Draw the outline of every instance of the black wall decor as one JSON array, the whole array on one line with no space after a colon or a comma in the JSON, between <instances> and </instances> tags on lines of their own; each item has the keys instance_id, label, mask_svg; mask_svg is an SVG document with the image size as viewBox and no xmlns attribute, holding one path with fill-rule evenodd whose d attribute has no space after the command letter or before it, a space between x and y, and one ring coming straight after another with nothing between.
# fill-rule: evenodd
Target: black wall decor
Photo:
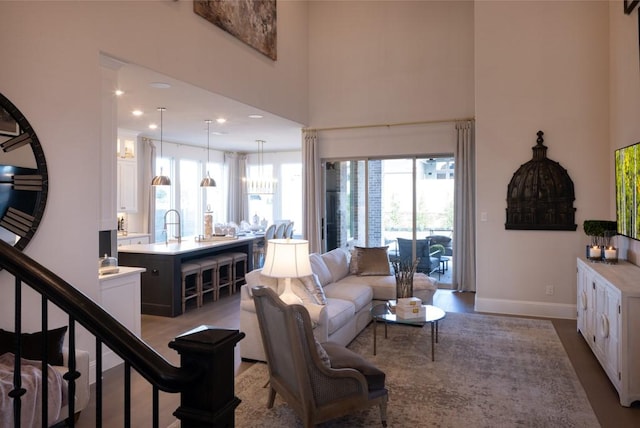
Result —
<instances>
[{"instance_id":1,"label":"black wall decor","mask_svg":"<svg viewBox=\"0 0 640 428\"><path fill-rule=\"evenodd\" d=\"M508 186L505 229L520 230L568 230L575 231L577 227L575 223L575 209L573 205L575 198L573 183L566 170L558 163L546 157L547 148L543 143L543 131L537 131L537 144L533 148L533 159L522 165L514 174Z\"/></svg>"}]
</instances>

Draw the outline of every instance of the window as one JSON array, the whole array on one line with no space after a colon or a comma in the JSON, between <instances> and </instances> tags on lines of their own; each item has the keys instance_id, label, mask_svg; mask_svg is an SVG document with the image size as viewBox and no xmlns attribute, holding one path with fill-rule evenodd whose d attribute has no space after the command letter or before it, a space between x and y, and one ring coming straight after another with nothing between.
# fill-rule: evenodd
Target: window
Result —
<instances>
[{"instance_id":1,"label":"window","mask_svg":"<svg viewBox=\"0 0 640 428\"><path fill-rule=\"evenodd\" d=\"M325 163L325 246L327 251L337 247L350 248L355 245L366 246L388 246L390 258L398 256L398 238L423 240L435 235L452 238L453 232L454 197L454 159L450 157L412 157L414 158L392 159L351 160Z\"/></svg>"}]
</instances>

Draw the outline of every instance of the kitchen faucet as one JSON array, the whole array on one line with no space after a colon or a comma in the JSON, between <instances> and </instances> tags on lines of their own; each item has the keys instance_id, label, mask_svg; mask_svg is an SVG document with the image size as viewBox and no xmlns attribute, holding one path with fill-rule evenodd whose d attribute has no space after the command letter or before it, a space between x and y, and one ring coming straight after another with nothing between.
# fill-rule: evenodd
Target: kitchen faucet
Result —
<instances>
[{"instance_id":1,"label":"kitchen faucet","mask_svg":"<svg viewBox=\"0 0 640 428\"><path fill-rule=\"evenodd\" d=\"M167 225L177 225L177 235L174 236L174 238L177 238L179 244L181 241L181 226L180 213L174 209L170 209L165 213L164 218L164 224L163 231L165 235L165 243L168 244L169 238ZM167 223L167 217L170 212L174 212L177 218L177 222Z\"/></svg>"}]
</instances>

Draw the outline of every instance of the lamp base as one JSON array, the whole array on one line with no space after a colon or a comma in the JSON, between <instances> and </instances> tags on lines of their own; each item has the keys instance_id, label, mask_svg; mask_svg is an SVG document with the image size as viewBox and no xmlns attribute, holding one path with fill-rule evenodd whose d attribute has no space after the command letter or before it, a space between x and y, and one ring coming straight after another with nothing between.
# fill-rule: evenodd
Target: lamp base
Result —
<instances>
[{"instance_id":1,"label":"lamp base","mask_svg":"<svg viewBox=\"0 0 640 428\"><path fill-rule=\"evenodd\" d=\"M288 305L297 304L303 304L302 299L293 292L291 288L291 278L285 278L285 289L283 293L279 296L282 301Z\"/></svg>"}]
</instances>

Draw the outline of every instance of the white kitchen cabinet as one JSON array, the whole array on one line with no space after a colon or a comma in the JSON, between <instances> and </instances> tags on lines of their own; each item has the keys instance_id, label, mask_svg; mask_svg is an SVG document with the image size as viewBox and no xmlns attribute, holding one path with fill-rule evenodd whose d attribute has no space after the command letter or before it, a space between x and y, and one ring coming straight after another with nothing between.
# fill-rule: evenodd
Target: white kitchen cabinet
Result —
<instances>
[{"instance_id":1,"label":"white kitchen cabinet","mask_svg":"<svg viewBox=\"0 0 640 428\"><path fill-rule=\"evenodd\" d=\"M121 237L119 236L117 240L117 245L118 247L126 245L145 244L150 244L150 235L146 234L139 234L133 233Z\"/></svg>"},{"instance_id":2,"label":"white kitchen cabinet","mask_svg":"<svg viewBox=\"0 0 640 428\"><path fill-rule=\"evenodd\" d=\"M117 212L137 212L137 164L135 159L118 159L117 164Z\"/></svg>"},{"instance_id":3,"label":"white kitchen cabinet","mask_svg":"<svg viewBox=\"0 0 640 428\"><path fill-rule=\"evenodd\" d=\"M100 304L107 312L121 323L137 336L140 337L141 333L141 315L140 274L146 270L143 268L119 266L119 273L104 275L99 275L100 287ZM122 360L106 346L103 346L103 371L120 364Z\"/></svg>"},{"instance_id":4,"label":"white kitchen cabinet","mask_svg":"<svg viewBox=\"0 0 640 428\"><path fill-rule=\"evenodd\" d=\"M619 394L620 402L623 406L630 406L632 402L640 400L640 317L640 268L623 260L615 265L589 262L582 258L577 259L577 328L587 342Z\"/></svg>"}]
</instances>

